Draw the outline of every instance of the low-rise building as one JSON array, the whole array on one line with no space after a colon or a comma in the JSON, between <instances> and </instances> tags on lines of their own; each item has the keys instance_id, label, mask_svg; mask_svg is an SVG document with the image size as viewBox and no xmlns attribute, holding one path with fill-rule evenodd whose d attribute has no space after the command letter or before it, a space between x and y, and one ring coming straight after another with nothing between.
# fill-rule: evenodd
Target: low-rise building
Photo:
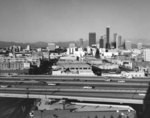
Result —
<instances>
[{"instance_id":1,"label":"low-rise building","mask_svg":"<svg viewBox=\"0 0 150 118\"><path fill-rule=\"evenodd\" d=\"M105 69L107 70L118 69L119 67L119 65L115 64L104 64L97 66L101 69Z\"/></svg>"},{"instance_id":2,"label":"low-rise building","mask_svg":"<svg viewBox=\"0 0 150 118\"><path fill-rule=\"evenodd\" d=\"M136 71L138 72L134 71L131 71L133 72L121 72L122 77L131 78L140 78L145 77L145 73L141 71Z\"/></svg>"},{"instance_id":3,"label":"low-rise building","mask_svg":"<svg viewBox=\"0 0 150 118\"><path fill-rule=\"evenodd\" d=\"M127 68L133 69L133 65L132 61L128 60L122 60L122 65Z\"/></svg>"},{"instance_id":4,"label":"low-rise building","mask_svg":"<svg viewBox=\"0 0 150 118\"><path fill-rule=\"evenodd\" d=\"M77 76L75 75L80 76L95 76L92 70L92 67L84 62L79 62L75 61L71 62L66 61L68 62L62 61L64 62L60 61L57 63L57 69L55 70L53 70L52 75L60 75L58 76L63 75L61 76L65 75L74 76L74 75ZM56 68L56 64L54 67Z\"/></svg>"},{"instance_id":5,"label":"low-rise building","mask_svg":"<svg viewBox=\"0 0 150 118\"><path fill-rule=\"evenodd\" d=\"M150 62L135 62L133 63L134 69L135 67L138 71L142 71L148 74L149 73L150 73L149 69L150 71Z\"/></svg>"}]
</instances>

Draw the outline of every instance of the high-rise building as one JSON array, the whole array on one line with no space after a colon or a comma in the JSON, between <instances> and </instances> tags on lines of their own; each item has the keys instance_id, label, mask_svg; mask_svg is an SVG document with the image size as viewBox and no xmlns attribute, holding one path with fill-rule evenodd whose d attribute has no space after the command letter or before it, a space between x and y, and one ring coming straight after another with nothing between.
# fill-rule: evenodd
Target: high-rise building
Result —
<instances>
[{"instance_id":1,"label":"high-rise building","mask_svg":"<svg viewBox=\"0 0 150 118\"><path fill-rule=\"evenodd\" d=\"M144 49L143 53L144 55L144 61L150 61L150 49Z\"/></svg>"},{"instance_id":2,"label":"high-rise building","mask_svg":"<svg viewBox=\"0 0 150 118\"><path fill-rule=\"evenodd\" d=\"M118 37L118 46L121 47L122 45L122 36L120 34Z\"/></svg>"},{"instance_id":3,"label":"high-rise building","mask_svg":"<svg viewBox=\"0 0 150 118\"><path fill-rule=\"evenodd\" d=\"M125 41L125 48L126 50L130 50L132 47L131 41Z\"/></svg>"},{"instance_id":4,"label":"high-rise building","mask_svg":"<svg viewBox=\"0 0 150 118\"><path fill-rule=\"evenodd\" d=\"M117 37L117 33L114 33L114 38L113 43L112 43L114 48L118 48L118 44Z\"/></svg>"},{"instance_id":5,"label":"high-rise building","mask_svg":"<svg viewBox=\"0 0 150 118\"><path fill-rule=\"evenodd\" d=\"M104 48L104 40L102 35L99 41L99 44L100 48Z\"/></svg>"},{"instance_id":6,"label":"high-rise building","mask_svg":"<svg viewBox=\"0 0 150 118\"><path fill-rule=\"evenodd\" d=\"M79 41L79 46L83 48L83 42L84 44L82 37Z\"/></svg>"},{"instance_id":7,"label":"high-rise building","mask_svg":"<svg viewBox=\"0 0 150 118\"><path fill-rule=\"evenodd\" d=\"M116 42L117 38L117 33L114 33L114 38L113 42Z\"/></svg>"},{"instance_id":8,"label":"high-rise building","mask_svg":"<svg viewBox=\"0 0 150 118\"><path fill-rule=\"evenodd\" d=\"M104 44L104 48L106 48L106 41L107 43L106 39L106 35L103 35Z\"/></svg>"},{"instance_id":9,"label":"high-rise building","mask_svg":"<svg viewBox=\"0 0 150 118\"><path fill-rule=\"evenodd\" d=\"M142 49L142 43L138 43L137 46L138 49Z\"/></svg>"},{"instance_id":10,"label":"high-rise building","mask_svg":"<svg viewBox=\"0 0 150 118\"><path fill-rule=\"evenodd\" d=\"M96 33L89 33L89 44L90 48L91 46L96 44Z\"/></svg>"},{"instance_id":11,"label":"high-rise building","mask_svg":"<svg viewBox=\"0 0 150 118\"><path fill-rule=\"evenodd\" d=\"M106 27L106 49L110 49L110 27Z\"/></svg>"}]
</instances>

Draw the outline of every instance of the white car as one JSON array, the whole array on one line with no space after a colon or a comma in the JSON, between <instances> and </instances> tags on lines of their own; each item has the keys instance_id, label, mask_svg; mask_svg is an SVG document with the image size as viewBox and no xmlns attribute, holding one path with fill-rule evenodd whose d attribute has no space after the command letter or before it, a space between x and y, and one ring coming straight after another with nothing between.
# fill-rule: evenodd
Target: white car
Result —
<instances>
[{"instance_id":1,"label":"white car","mask_svg":"<svg viewBox=\"0 0 150 118\"><path fill-rule=\"evenodd\" d=\"M83 86L84 89L94 89L96 87L92 86Z\"/></svg>"},{"instance_id":2,"label":"white car","mask_svg":"<svg viewBox=\"0 0 150 118\"><path fill-rule=\"evenodd\" d=\"M9 86L7 85L0 85L0 88L7 88Z\"/></svg>"}]
</instances>

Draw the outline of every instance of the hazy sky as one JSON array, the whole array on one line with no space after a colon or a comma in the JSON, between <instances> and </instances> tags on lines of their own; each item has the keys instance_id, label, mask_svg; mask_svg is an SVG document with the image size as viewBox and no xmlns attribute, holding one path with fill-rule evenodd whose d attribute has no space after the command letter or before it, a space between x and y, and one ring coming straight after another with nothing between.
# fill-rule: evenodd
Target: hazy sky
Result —
<instances>
[{"instance_id":1,"label":"hazy sky","mask_svg":"<svg viewBox=\"0 0 150 118\"><path fill-rule=\"evenodd\" d=\"M0 0L0 40L5 41L29 42L42 41L50 42L53 41L67 41L78 40L79 38L88 39L88 32L97 32L97 41L101 35L105 34L105 30L106 26L110 26L111 30L111 35L116 32L121 35L125 39L132 39L137 40L144 39L150 42L150 0Z\"/></svg>"}]
</instances>

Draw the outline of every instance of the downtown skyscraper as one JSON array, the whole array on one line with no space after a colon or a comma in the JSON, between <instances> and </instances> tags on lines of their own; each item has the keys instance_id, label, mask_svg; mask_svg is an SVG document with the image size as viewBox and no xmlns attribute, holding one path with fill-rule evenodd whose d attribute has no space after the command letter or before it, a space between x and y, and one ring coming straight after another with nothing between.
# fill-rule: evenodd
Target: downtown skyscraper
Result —
<instances>
[{"instance_id":1,"label":"downtown skyscraper","mask_svg":"<svg viewBox=\"0 0 150 118\"><path fill-rule=\"evenodd\" d=\"M110 49L110 27L106 27L106 49Z\"/></svg>"},{"instance_id":2,"label":"downtown skyscraper","mask_svg":"<svg viewBox=\"0 0 150 118\"><path fill-rule=\"evenodd\" d=\"M100 48L104 48L104 39L102 35L101 38L100 37L99 42Z\"/></svg>"},{"instance_id":3,"label":"downtown skyscraper","mask_svg":"<svg viewBox=\"0 0 150 118\"><path fill-rule=\"evenodd\" d=\"M91 48L93 44L94 46L96 43L96 33L94 32L90 33L89 34L89 45Z\"/></svg>"}]
</instances>

